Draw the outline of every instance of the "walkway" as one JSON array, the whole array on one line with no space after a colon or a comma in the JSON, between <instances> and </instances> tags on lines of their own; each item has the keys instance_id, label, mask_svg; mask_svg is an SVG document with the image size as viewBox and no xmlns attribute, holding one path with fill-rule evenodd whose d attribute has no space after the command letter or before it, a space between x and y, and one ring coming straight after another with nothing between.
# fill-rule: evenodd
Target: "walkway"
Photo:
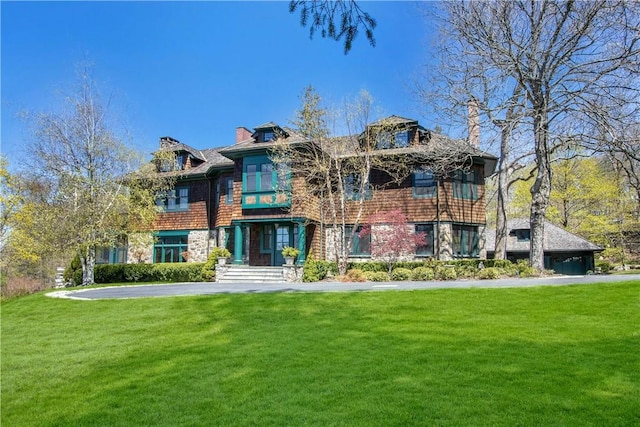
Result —
<instances>
[{"instance_id":1,"label":"walkway","mask_svg":"<svg viewBox=\"0 0 640 427\"><path fill-rule=\"evenodd\" d=\"M545 286L561 286L575 284L588 284L605 282L636 281L640 282L640 275L602 275L580 276L556 276L541 278L536 278L485 280L433 281L423 282L377 282L351 283L329 282L300 283L261 284L251 283L239 284L193 283L122 286L74 290L61 290L46 294L46 296L81 300L118 299L154 297L186 296L220 294L243 293L296 292L342 292L365 291L441 289L458 288L507 288Z\"/></svg>"}]
</instances>

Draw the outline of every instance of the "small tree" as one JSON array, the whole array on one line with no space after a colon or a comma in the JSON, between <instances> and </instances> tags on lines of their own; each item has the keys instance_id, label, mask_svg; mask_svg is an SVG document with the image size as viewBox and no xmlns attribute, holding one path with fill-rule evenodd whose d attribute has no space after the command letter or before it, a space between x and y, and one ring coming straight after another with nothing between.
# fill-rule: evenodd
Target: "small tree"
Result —
<instances>
[{"instance_id":1,"label":"small tree","mask_svg":"<svg viewBox=\"0 0 640 427\"><path fill-rule=\"evenodd\" d=\"M371 236L372 241L371 244L372 258L378 259L387 264L389 275L391 273L395 264L400 261L407 258L416 252L416 248L425 244L426 233L416 233L413 228L407 221L405 214L399 208L395 210L380 212L370 216L366 224L359 233L360 238Z\"/></svg>"}]
</instances>

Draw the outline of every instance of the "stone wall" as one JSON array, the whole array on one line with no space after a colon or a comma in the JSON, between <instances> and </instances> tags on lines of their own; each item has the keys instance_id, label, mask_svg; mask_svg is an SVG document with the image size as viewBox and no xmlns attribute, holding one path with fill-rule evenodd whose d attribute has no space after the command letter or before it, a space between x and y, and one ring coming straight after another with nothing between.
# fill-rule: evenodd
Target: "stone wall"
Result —
<instances>
[{"instance_id":1,"label":"stone wall","mask_svg":"<svg viewBox=\"0 0 640 427\"><path fill-rule=\"evenodd\" d=\"M193 230L189 232L188 239L188 249L190 256L188 262L206 262L209 253L216 245L215 233L207 230Z\"/></svg>"}]
</instances>

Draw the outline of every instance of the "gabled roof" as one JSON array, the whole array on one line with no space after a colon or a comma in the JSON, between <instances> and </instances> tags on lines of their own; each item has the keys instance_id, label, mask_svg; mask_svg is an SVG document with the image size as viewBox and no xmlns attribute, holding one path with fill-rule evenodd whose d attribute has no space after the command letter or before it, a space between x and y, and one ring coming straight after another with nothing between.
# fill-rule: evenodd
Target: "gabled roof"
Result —
<instances>
[{"instance_id":1,"label":"gabled roof","mask_svg":"<svg viewBox=\"0 0 640 427\"><path fill-rule=\"evenodd\" d=\"M404 125L408 126L417 125L419 121L412 119L406 118L395 115L393 115L386 118L381 119L374 122L369 125L373 127L378 126L400 126Z\"/></svg>"},{"instance_id":2,"label":"gabled roof","mask_svg":"<svg viewBox=\"0 0 640 427\"><path fill-rule=\"evenodd\" d=\"M567 252L590 251L600 251L604 249L583 238L570 232L545 220L543 243L543 250L546 252ZM507 252L530 252L530 242L519 242L514 238L508 238L507 248ZM530 220L526 218L507 220L507 225L509 232L516 230L530 230ZM486 231L486 247L489 252L495 251L495 229L491 229Z\"/></svg>"}]
</instances>

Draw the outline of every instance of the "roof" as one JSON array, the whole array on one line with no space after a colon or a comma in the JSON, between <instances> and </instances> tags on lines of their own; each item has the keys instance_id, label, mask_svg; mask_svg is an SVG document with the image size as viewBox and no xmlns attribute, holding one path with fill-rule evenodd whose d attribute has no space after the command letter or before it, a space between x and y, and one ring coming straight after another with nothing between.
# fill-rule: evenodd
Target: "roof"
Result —
<instances>
[{"instance_id":1,"label":"roof","mask_svg":"<svg viewBox=\"0 0 640 427\"><path fill-rule=\"evenodd\" d=\"M277 143L276 140L265 142L257 142L255 138L252 138L242 141L230 146L218 150L220 154L231 159L238 157L242 154L246 154L252 152L262 152L274 147ZM288 136L286 140L291 144L303 142L307 140L295 131L286 127L281 128ZM259 129L278 127L274 125L270 122L255 129Z\"/></svg>"},{"instance_id":2,"label":"roof","mask_svg":"<svg viewBox=\"0 0 640 427\"><path fill-rule=\"evenodd\" d=\"M543 243L543 250L546 252L565 252L588 251L600 251L604 249L583 238L545 220ZM530 252L530 242L518 242L515 237L510 236L507 240L507 252ZM513 230L530 230L530 220L526 218L507 220L507 226L510 233ZM486 247L489 252L494 252L495 248L495 229L488 229L486 233Z\"/></svg>"},{"instance_id":3,"label":"roof","mask_svg":"<svg viewBox=\"0 0 640 427\"><path fill-rule=\"evenodd\" d=\"M187 178L205 175L207 173L212 169L232 168L234 164L233 160L228 159L218 152L222 149L218 148L219 149L209 149L199 150L203 158L204 162L196 166L189 168L189 169L167 172L164 174ZM171 152L175 150L167 150Z\"/></svg>"}]
</instances>

